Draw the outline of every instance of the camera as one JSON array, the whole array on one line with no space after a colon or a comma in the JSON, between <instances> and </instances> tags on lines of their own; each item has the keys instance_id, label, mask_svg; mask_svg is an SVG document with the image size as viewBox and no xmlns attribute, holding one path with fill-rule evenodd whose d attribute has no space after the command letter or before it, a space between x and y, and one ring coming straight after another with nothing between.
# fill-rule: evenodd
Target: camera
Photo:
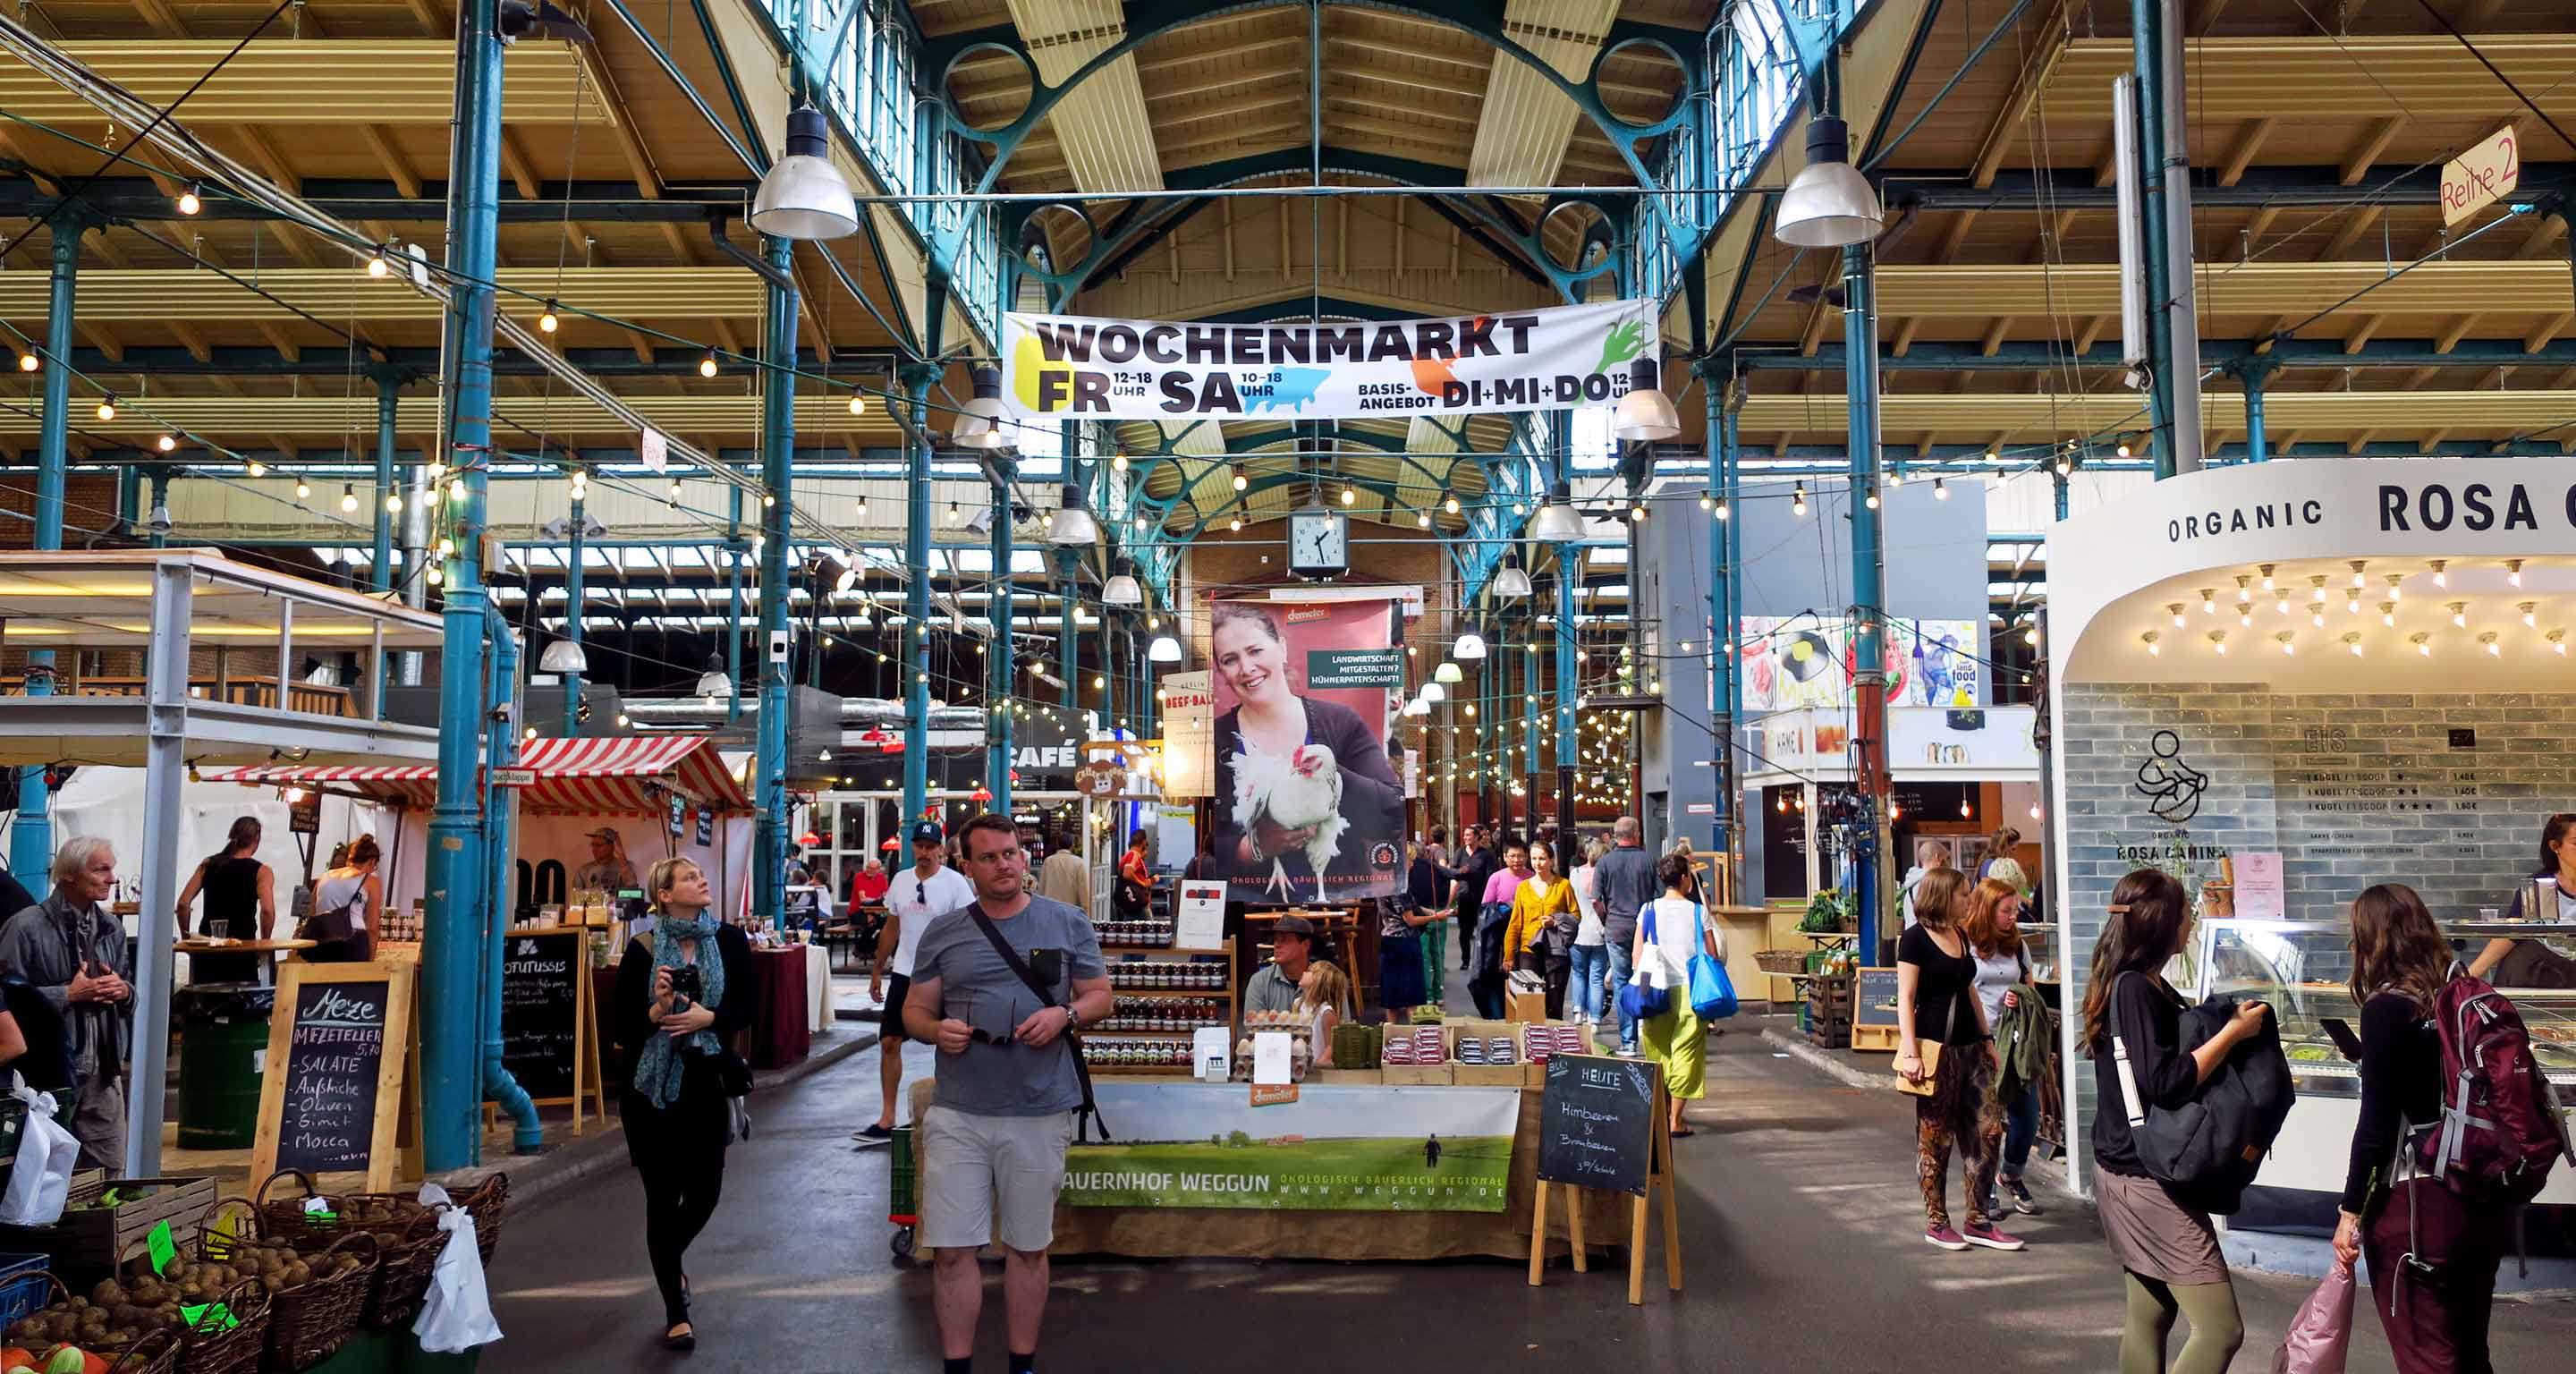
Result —
<instances>
[{"instance_id":1,"label":"camera","mask_svg":"<svg viewBox=\"0 0 2576 1374\"><path fill-rule=\"evenodd\" d=\"M670 977L671 989L676 997L683 998L692 1003L703 1002L703 972L696 965L687 965L672 969Z\"/></svg>"}]
</instances>

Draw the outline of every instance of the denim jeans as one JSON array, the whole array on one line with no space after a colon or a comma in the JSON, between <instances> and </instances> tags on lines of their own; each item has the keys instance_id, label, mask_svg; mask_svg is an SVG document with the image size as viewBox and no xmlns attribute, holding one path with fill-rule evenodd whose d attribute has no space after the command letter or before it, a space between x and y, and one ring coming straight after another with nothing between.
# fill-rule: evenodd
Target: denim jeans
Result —
<instances>
[{"instance_id":1,"label":"denim jeans","mask_svg":"<svg viewBox=\"0 0 2576 1374\"><path fill-rule=\"evenodd\" d=\"M1584 946L1579 944L1572 947L1572 985L1571 1004L1583 1018L1596 1022L1601 1019L1603 1008L1603 979L1607 966L1607 945Z\"/></svg>"},{"instance_id":2,"label":"denim jeans","mask_svg":"<svg viewBox=\"0 0 2576 1374\"><path fill-rule=\"evenodd\" d=\"M1616 1008L1619 989L1627 983L1631 972L1631 946L1613 938L1603 948L1607 955L1607 972L1606 985L1610 1007ZM1638 1022L1622 1010L1617 1017L1619 1025L1619 1042L1622 1047L1634 1047L1638 1042Z\"/></svg>"},{"instance_id":3,"label":"denim jeans","mask_svg":"<svg viewBox=\"0 0 2576 1374\"><path fill-rule=\"evenodd\" d=\"M2039 1125L2040 1111L2038 1090L2026 1085L2019 1098L2005 1109L2005 1136L2002 1150L2001 1171L2005 1177L2021 1178L2032 1151Z\"/></svg>"}]
</instances>

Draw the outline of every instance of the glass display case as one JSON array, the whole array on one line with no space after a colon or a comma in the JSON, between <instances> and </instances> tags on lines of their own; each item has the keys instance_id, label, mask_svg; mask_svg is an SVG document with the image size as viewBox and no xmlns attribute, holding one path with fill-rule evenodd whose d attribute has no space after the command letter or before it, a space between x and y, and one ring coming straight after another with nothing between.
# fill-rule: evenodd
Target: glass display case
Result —
<instances>
[{"instance_id":1,"label":"glass display case","mask_svg":"<svg viewBox=\"0 0 2576 1374\"><path fill-rule=\"evenodd\" d=\"M2273 1007L2302 1095L2358 1096L2357 1068L2339 1050L2323 1023L2338 1019L2358 1033L2359 1011L2346 984L2351 972L2350 930L2340 923L2215 919L2202 922L2195 958L2199 975L2194 982L2172 979L2177 987L2196 988L2194 1000L2215 994L2264 1000ZM2491 938L2536 942L2546 954L2508 959L2498 970L2498 989L2510 996L2530 1031L2535 1056L2552 1081L2564 1089L2576 1087L2576 988L2511 986L2503 977L2521 969L2547 965L2547 955L2576 959L2576 924L2478 921L2445 925L2463 962L2476 958Z\"/></svg>"}]
</instances>

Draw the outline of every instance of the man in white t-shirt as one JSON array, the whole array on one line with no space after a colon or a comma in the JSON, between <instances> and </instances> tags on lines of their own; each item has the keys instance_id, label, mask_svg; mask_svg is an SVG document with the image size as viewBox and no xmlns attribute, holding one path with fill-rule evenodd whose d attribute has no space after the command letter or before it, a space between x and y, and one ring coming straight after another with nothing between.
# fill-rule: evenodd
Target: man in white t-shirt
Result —
<instances>
[{"instance_id":1,"label":"man in white t-shirt","mask_svg":"<svg viewBox=\"0 0 2576 1374\"><path fill-rule=\"evenodd\" d=\"M974 903L975 888L963 875L945 865L945 836L938 822L925 820L914 825L909 838L916 863L893 877L885 896L886 917L870 979L870 994L885 1010L880 1017L882 1108L878 1121L852 1134L862 1147L888 1145L893 1138L905 1035L901 1011L907 997L920 936L934 918Z\"/></svg>"}]
</instances>

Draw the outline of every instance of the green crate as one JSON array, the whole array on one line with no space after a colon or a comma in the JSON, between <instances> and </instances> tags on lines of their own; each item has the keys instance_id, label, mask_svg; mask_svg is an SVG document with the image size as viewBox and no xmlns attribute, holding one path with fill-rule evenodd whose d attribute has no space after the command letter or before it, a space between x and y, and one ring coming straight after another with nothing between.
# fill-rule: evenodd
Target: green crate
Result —
<instances>
[{"instance_id":1,"label":"green crate","mask_svg":"<svg viewBox=\"0 0 2576 1374\"><path fill-rule=\"evenodd\" d=\"M909 1227L918 1223L918 1171L914 1154L915 1126L906 1125L895 1129L891 1145L891 1170L889 1192L889 1220L892 1224Z\"/></svg>"}]
</instances>

